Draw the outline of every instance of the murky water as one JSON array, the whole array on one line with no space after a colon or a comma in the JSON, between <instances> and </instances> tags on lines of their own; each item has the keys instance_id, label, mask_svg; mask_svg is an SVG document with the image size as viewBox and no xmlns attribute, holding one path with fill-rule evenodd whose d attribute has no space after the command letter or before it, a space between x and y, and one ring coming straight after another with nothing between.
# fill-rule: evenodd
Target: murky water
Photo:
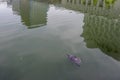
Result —
<instances>
[{"instance_id":1,"label":"murky water","mask_svg":"<svg viewBox=\"0 0 120 80\"><path fill-rule=\"evenodd\" d=\"M119 7L120 1L118 0L0 0L0 80L120 80L120 5ZM81 58L82 62L80 67L73 64L67 59L66 54L72 54L77 56Z\"/></svg>"}]
</instances>

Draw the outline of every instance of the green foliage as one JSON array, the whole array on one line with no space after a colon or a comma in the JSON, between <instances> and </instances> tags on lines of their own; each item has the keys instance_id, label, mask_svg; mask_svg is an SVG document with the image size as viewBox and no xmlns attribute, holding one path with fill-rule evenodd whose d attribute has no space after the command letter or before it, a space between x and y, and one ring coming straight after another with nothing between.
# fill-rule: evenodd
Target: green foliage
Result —
<instances>
[{"instance_id":1,"label":"green foliage","mask_svg":"<svg viewBox=\"0 0 120 80\"><path fill-rule=\"evenodd\" d=\"M98 1L99 0L93 0L93 4L96 5Z\"/></svg>"},{"instance_id":2,"label":"green foliage","mask_svg":"<svg viewBox=\"0 0 120 80\"><path fill-rule=\"evenodd\" d=\"M86 15L84 20L85 24L83 28L84 31L83 32L82 36L83 36L86 43L86 46L89 48L98 48L106 54L113 57L114 58L118 60L120 60L120 36L119 38L120 34L119 35L120 31L120 22L113 19L108 19L104 17L92 15Z\"/></svg>"},{"instance_id":3,"label":"green foliage","mask_svg":"<svg viewBox=\"0 0 120 80\"><path fill-rule=\"evenodd\" d=\"M108 7L108 8L115 3L116 0L105 0L106 7Z\"/></svg>"}]
</instances>

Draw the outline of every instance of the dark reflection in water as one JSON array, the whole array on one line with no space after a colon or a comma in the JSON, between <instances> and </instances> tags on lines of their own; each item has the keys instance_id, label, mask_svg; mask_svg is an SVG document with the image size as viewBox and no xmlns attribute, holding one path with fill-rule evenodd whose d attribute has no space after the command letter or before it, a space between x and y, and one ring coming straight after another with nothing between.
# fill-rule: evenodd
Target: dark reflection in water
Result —
<instances>
[{"instance_id":1,"label":"dark reflection in water","mask_svg":"<svg viewBox=\"0 0 120 80\"><path fill-rule=\"evenodd\" d=\"M47 19L47 13L49 6L49 5L42 2L38 2L39 0L9 0L11 1L8 0L7 2L8 6L11 5L12 7L13 12L14 10L14 14L17 14L21 16L21 19L24 25L25 25L29 28L27 29L35 28L46 25ZM40 0L41 1L43 0Z\"/></svg>"},{"instance_id":2,"label":"dark reflection in water","mask_svg":"<svg viewBox=\"0 0 120 80\"><path fill-rule=\"evenodd\" d=\"M92 15L86 14L86 15L84 19L85 25L83 27L84 30L82 36L84 37L86 44L87 47L90 48L98 48L100 49L105 53L109 55L118 60L120 60L120 21L117 20L119 19L110 19L104 18L106 17Z\"/></svg>"},{"instance_id":3,"label":"dark reflection in water","mask_svg":"<svg viewBox=\"0 0 120 80\"><path fill-rule=\"evenodd\" d=\"M45 25L46 25L47 19L47 13L49 6L50 5L41 2L40 4L40 2L29 0L31 1L27 0L20 0L19 4L20 2L20 13L23 23L29 27L27 28L32 28L39 27Z\"/></svg>"}]
</instances>

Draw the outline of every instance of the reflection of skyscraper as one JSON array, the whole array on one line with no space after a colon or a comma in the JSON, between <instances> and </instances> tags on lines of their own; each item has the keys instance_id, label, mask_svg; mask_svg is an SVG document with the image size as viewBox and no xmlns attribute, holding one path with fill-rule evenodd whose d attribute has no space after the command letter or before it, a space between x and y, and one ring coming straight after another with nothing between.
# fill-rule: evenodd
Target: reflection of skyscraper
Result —
<instances>
[{"instance_id":1,"label":"reflection of skyscraper","mask_svg":"<svg viewBox=\"0 0 120 80\"><path fill-rule=\"evenodd\" d=\"M27 28L33 28L42 26L46 24L47 20L47 13L49 6L49 5L39 1L42 1L40 0L5 0L3 1L7 1L7 5L11 7L12 7L13 13L16 14L17 14L21 16L21 19L24 25L25 24L27 26L29 27Z\"/></svg>"},{"instance_id":2,"label":"reflection of skyscraper","mask_svg":"<svg viewBox=\"0 0 120 80\"><path fill-rule=\"evenodd\" d=\"M83 32L82 36L83 36L86 43L86 46L89 48L98 48L102 50L102 51L108 55L113 57L114 58L118 60L120 60L120 36L119 38L120 34L119 35L120 31L120 22L115 19L110 19L103 17L99 16L91 15L86 14L84 19L85 25L83 27Z\"/></svg>"},{"instance_id":3,"label":"reflection of skyscraper","mask_svg":"<svg viewBox=\"0 0 120 80\"><path fill-rule=\"evenodd\" d=\"M47 11L49 6L47 6L49 5L44 3L33 1L35 0L21 0L20 3L20 12L21 18L23 23L29 27L27 28L33 28L38 27L42 25L45 25L47 21L46 16L47 18Z\"/></svg>"},{"instance_id":4,"label":"reflection of skyscraper","mask_svg":"<svg viewBox=\"0 0 120 80\"><path fill-rule=\"evenodd\" d=\"M21 0L20 3L20 13L21 19L24 24L28 26L32 26L30 24L30 5L29 0Z\"/></svg>"}]
</instances>

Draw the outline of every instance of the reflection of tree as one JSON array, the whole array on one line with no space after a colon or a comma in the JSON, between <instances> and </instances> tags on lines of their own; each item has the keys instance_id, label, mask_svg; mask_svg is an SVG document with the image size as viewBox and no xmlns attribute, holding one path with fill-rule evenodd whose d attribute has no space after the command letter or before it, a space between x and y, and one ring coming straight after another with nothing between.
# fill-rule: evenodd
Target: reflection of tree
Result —
<instances>
[{"instance_id":1,"label":"reflection of tree","mask_svg":"<svg viewBox=\"0 0 120 80\"><path fill-rule=\"evenodd\" d=\"M114 4L116 0L61 0L61 1L74 4L78 4L87 5L85 6L89 5L102 7L106 7L103 5L110 6ZM57 0L51 0L49 1L54 1L55 2Z\"/></svg>"},{"instance_id":2,"label":"reflection of tree","mask_svg":"<svg viewBox=\"0 0 120 80\"><path fill-rule=\"evenodd\" d=\"M50 3L60 3L62 1L60 0L49 0Z\"/></svg>"},{"instance_id":3,"label":"reflection of tree","mask_svg":"<svg viewBox=\"0 0 120 80\"><path fill-rule=\"evenodd\" d=\"M113 0L110 2L103 0L62 0L61 3L61 5L65 7L66 8L74 10L83 12L84 13L88 13L92 15L104 16L110 18L117 18L118 17L120 13L120 9L119 5L116 5L116 3L120 3L119 0L117 1L118 0ZM109 10L108 7L105 5L109 4L110 4Z\"/></svg>"},{"instance_id":4,"label":"reflection of tree","mask_svg":"<svg viewBox=\"0 0 120 80\"><path fill-rule=\"evenodd\" d=\"M114 4L116 0L105 0L105 3L107 7L109 7Z\"/></svg>"},{"instance_id":5,"label":"reflection of tree","mask_svg":"<svg viewBox=\"0 0 120 80\"><path fill-rule=\"evenodd\" d=\"M87 15L86 15L84 20L85 24L83 28L84 28L84 30L82 36L84 37L86 44L87 47L90 48L99 48L105 53L109 55L118 60L120 60L120 22L116 19L108 19L100 16L96 16L92 15L93 16Z\"/></svg>"},{"instance_id":6,"label":"reflection of tree","mask_svg":"<svg viewBox=\"0 0 120 80\"><path fill-rule=\"evenodd\" d=\"M60 3L62 1L60 0L33 0L35 1L42 2L51 3L55 4L53 3Z\"/></svg>"}]
</instances>

